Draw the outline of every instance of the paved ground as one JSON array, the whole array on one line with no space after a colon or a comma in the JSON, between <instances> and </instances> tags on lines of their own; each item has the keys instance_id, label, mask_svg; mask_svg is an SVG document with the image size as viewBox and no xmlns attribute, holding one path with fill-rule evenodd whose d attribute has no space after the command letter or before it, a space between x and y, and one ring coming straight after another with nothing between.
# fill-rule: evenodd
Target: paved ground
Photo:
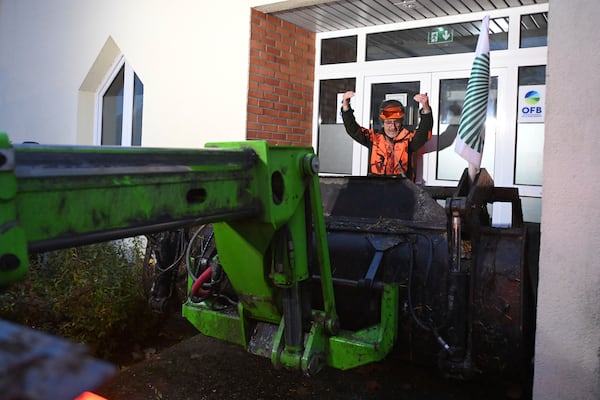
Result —
<instances>
[{"instance_id":1,"label":"paved ground","mask_svg":"<svg viewBox=\"0 0 600 400\"><path fill-rule=\"evenodd\" d=\"M285 399L347 399L448 400L452 399L467 400L525 399L519 387L496 382L459 382L440 378L435 370L406 365L391 356L383 362L358 368L350 371L340 371L329 368L322 370L316 377L308 378L298 372L274 369L270 360L247 353L243 348L198 334L194 334L175 345L154 354L148 350L147 359L124 368L120 373L95 392L111 400L157 400L252 399L256 400Z\"/></svg>"}]
</instances>

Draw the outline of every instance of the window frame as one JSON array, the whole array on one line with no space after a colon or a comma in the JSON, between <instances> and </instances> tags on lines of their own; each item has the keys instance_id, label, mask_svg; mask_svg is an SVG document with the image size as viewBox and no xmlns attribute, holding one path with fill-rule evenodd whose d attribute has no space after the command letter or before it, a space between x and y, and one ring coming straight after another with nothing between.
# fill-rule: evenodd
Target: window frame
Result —
<instances>
[{"instance_id":1,"label":"window frame","mask_svg":"<svg viewBox=\"0 0 600 400\"><path fill-rule=\"evenodd\" d=\"M122 54L115 61L109 72L104 79L96 94L95 102L94 129L94 145L101 145L102 141L102 132L103 98L121 69L124 68L123 101L121 139L121 146L127 147L132 146L132 139L134 96L134 80L135 72L130 64Z\"/></svg>"},{"instance_id":2,"label":"window frame","mask_svg":"<svg viewBox=\"0 0 600 400\"><path fill-rule=\"evenodd\" d=\"M318 147L320 120L318 110L320 106L320 91L319 82L323 80L354 79L356 95L352 100L355 116L359 123L369 121L369 103L362 99L369 98L369 82L373 79L400 73L404 75L424 73L431 74L429 98L431 104L436 105L439 99L439 90L434 83L434 78L463 71L467 78L473 61L474 53L453 54L446 56L430 56L372 61L365 61L366 47L366 35L372 33L429 26L437 26L477 19L489 15L491 19L500 16L509 16L508 50L495 50L491 55L490 75L504 77L498 83L498 106L496 118L496 131L500 138L496 144L494 160L500 160L510 154L510 168L504 166L495 168L493 178L497 186L519 188L520 198L531 198L539 203L542 195L542 186L514 184L514 164L516 132L517 107L518 68L528 66L547 65L547 47L520 48L520 19L522 15L548 12L548 3L526 6L512 7L492 12L467 14L431 19L424 21L414 21L352 29L341 31L317 33L316 38L316 54L321 54L321 40L357 34L357 61L353 63L315 65L314 105L318 105L313 112L313 146ZM366 159L357 160L364 152L359 145L355 145L352 155L353 161L352 175L364 175L366 168ZM448 182L429 178L425 184L429 186L447 186ZM430 165L430 156L423 162L424 176L430 176L428 171L438 164ZM432 133L437 134L437 122ZM525 209L523 213L531 213Z\"/></svg>"}]
</instances>

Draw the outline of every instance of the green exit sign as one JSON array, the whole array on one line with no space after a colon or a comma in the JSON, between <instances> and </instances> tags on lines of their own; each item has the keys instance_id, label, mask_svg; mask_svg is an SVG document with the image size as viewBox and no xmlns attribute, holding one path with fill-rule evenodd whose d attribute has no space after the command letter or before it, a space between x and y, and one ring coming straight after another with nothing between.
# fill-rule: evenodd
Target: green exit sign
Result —
<instances>
[{"instance_id":1,"label":"green exit sign","mask_svg":"<svg viewBox=\"0 0 600 400\"><path fill-rule=\"evenodd\" d=\"M429 31L428 40L428 44L435 44L448 43L453 41L453 29L445 28L442 27L430 32Z\"/></svg>"}]
</instances>

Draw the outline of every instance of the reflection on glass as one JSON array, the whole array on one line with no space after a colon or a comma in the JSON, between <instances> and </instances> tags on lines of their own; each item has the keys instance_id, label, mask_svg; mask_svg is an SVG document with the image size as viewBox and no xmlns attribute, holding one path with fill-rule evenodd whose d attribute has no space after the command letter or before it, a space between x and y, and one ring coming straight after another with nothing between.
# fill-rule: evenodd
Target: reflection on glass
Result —
<instances>
[{"instance_id":1,"label":"reflection on glass","mask_svg":"<svg viewBox=\"0 0 600 400\"><path fill-rule=\"evenodd\" d=\"M521 197L521 204L523 213L523 217L524 221L537 223L541 223L541 205L542 199L538 197Z\"/></svg>"},{"instance_id":2,"label":"reflection on glass","mask_svg":"<svg viewBox=\"0 0 600 400\"><path fill-rule=\"evenodd\" d=\"M319 126L317 152L320 160L320 173L328 173L345 174L350 175L352 172L352 151L353 141L345 132L343 125L339 123L339 119L341 104L341 95L347 91L355 91L355 78L342 79L320 80L319 91Z\"/></svg>"},{"instance_id":3,"label":"reflection on glass","mask_svg":"<svg viewBox=\"0 0 600 400\"><path fill-rule=\"evenodd\" d=\"M357 35L352 36L342 37L337 38L323 39L321 42L321 65L356 62L357 60Z\"/></svg>"},{"instance_id":4,"label":"reflection on glass","mask_svg":"<svg viewBox=\"0 0 600 400\"><path fill-rule=\"evenodd\" d=\"M121 145L123 109L124 81L124 67L122 67L109 87L103 96L102 103L102 118L101 141L101 145Z\"/></svg>"},{"instance_id":5,"label":"reflection on glass","mask_svg":"<svg viewBox=\"0 0 600 400\"><path fill-rule=\"evenodd\" d=\"M454 142L458 130L458 126L468 82L468 78L462 79L448 79L440 81L440 115L438 123L439 136L435 136L422 148L422 153L437 151L437 164L436 179L458 181L468 163L454 151ZM493 177L494 165L497 97L497 77L492 77L490 81L490 91L488 101L488 108L485 132L485 142L481 165Z\"/></svg>"},{"instance_id":6,"label":"reflection on glass","mask_svg":"<svg viewBox=\"0 0 600 400\"><path fill-rule=\"evenodd\" d=\"M332 173L349 175L352 171L352 156L353 144L352 140L346 132L343 124L319 124L319 169L321 173Z\"/></svg>"},{"instance_id":7,"label":"reflection on glass","mask_svg":"<svg viewBox=\"0 0 600 400\"><path fill-rule=\"evenodd\" d=\"M418 116L419 104L413 98L415 95L420 93L420 81L414 81L410 82L404 82L382 83L373 84L371 88L371 98L370 125L372 129L377 130L382 129L381 122L378 116L381 103L385 100L395 99L400 101L404 105L405 109L404 125L409 129L414 129L418 123Z\"/></svg>"},{"instance_id":8,"label":"reflection on glass","mask_svg":"<svg viewBox=\"0 0 600 400\"><path fill-rule=\"evenodd\" d=\"M516 156L515 183L523 185L542 185L542 168L544 136L544 123L520 123L518 126L518 144L516 150Z\"/></svg>"},{"instance_id":9,"label":"reflection on glass","mask_svg":"<svg viewBox=\"0 0 600 400\"><path fill-rule=\"evenodd\" d=\"M542 182L543 156L544 134L544 123L517 123L517 127L514 184L526 185L541 186ZM518 81L519 87L530 85L545 85L546 66L540 66L519 67L519 77Z\"/></svg>"},{"instance_id":10,"label":"reflection on glass","mask_svg":"<svg viewBox=\"0 0 600 400\"><path fill-rule=\"evenodd\" d=\"M474 52L480 32L481 20L445 25L441 27L429 27L367 34L366 53L366 61L371 61L404 58L454 54ZM490 19L489 28L490 50L506 50L508 46L508 17ZM428 39L431 32L438 28L442 28L452 33L452 40L441 44L432 44Z\"/></svg>"},{"instance_id":11,"label":"reflection on glass","mask_svg":"<svg viewBox=\"0 0 600 400\"><path fill-rule=\"evenodd\" d=\"M136 74L134 74L134 95L133 102L132 125L132 138L131 142L132 146L141 146L142 128L143 99L144 85Z\"/></svg>"},{"instance_id":12,"label":"reflection on glass","mask_svg":"<svg viewBox=\"0 0 600 400\"><path fill-rule=\"evenodd\" d=\"M523 48L538 47L547 46L548 12L540 13L524 15L521 16L520 31L520 47Z\"/></svg>"},{"instance_id":13,"label":"reflection on glass","mask_svg":"<svg viewBox=\"0 0 600 400\"><path fill-rule=\"evenodd\" d=\"M319 96L319 119L320 123L336 123L341 107L341 101L338 101L338 97L346 91L355 91L355 78L347 78L345 79L338 79L320 80Z\"/></svg>"}]
</instances>

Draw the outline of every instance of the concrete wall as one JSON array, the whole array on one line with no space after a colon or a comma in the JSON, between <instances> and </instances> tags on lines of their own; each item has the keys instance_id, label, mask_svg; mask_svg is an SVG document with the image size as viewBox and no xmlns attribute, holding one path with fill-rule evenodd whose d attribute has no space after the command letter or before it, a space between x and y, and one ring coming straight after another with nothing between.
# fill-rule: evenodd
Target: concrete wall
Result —
<instances>
[{"instance_id":1,"label":"concrete wall","mask_svg":"<svg viewBox=\"0 0 600 400\"><path fill-rule=\"evenodd\" d=\"M534 383L534 400L600 399L600 225L600 181L598 177L600 145L600 47L597 43L600 2L581 0L569 1L549 0L549 26L546 129L545 134L541 247Z\"/></svg>"},{"instance_id":2,"label":"concrete wall","mask_svg":"<svg viewBox=\"0 0 600 400\"><path fill-rule=\"evenodd\" d=\"M245 140L249 53L250 7L232 7L229 1L161 0L52 0L0 0L0 131L5 131L16 144L26 139L55 144L88 144L92 142L94 95L118 52L122 52L145 85L143 123L143 146L200 147L207 141Z\"/></svg>"}]
</instances>

